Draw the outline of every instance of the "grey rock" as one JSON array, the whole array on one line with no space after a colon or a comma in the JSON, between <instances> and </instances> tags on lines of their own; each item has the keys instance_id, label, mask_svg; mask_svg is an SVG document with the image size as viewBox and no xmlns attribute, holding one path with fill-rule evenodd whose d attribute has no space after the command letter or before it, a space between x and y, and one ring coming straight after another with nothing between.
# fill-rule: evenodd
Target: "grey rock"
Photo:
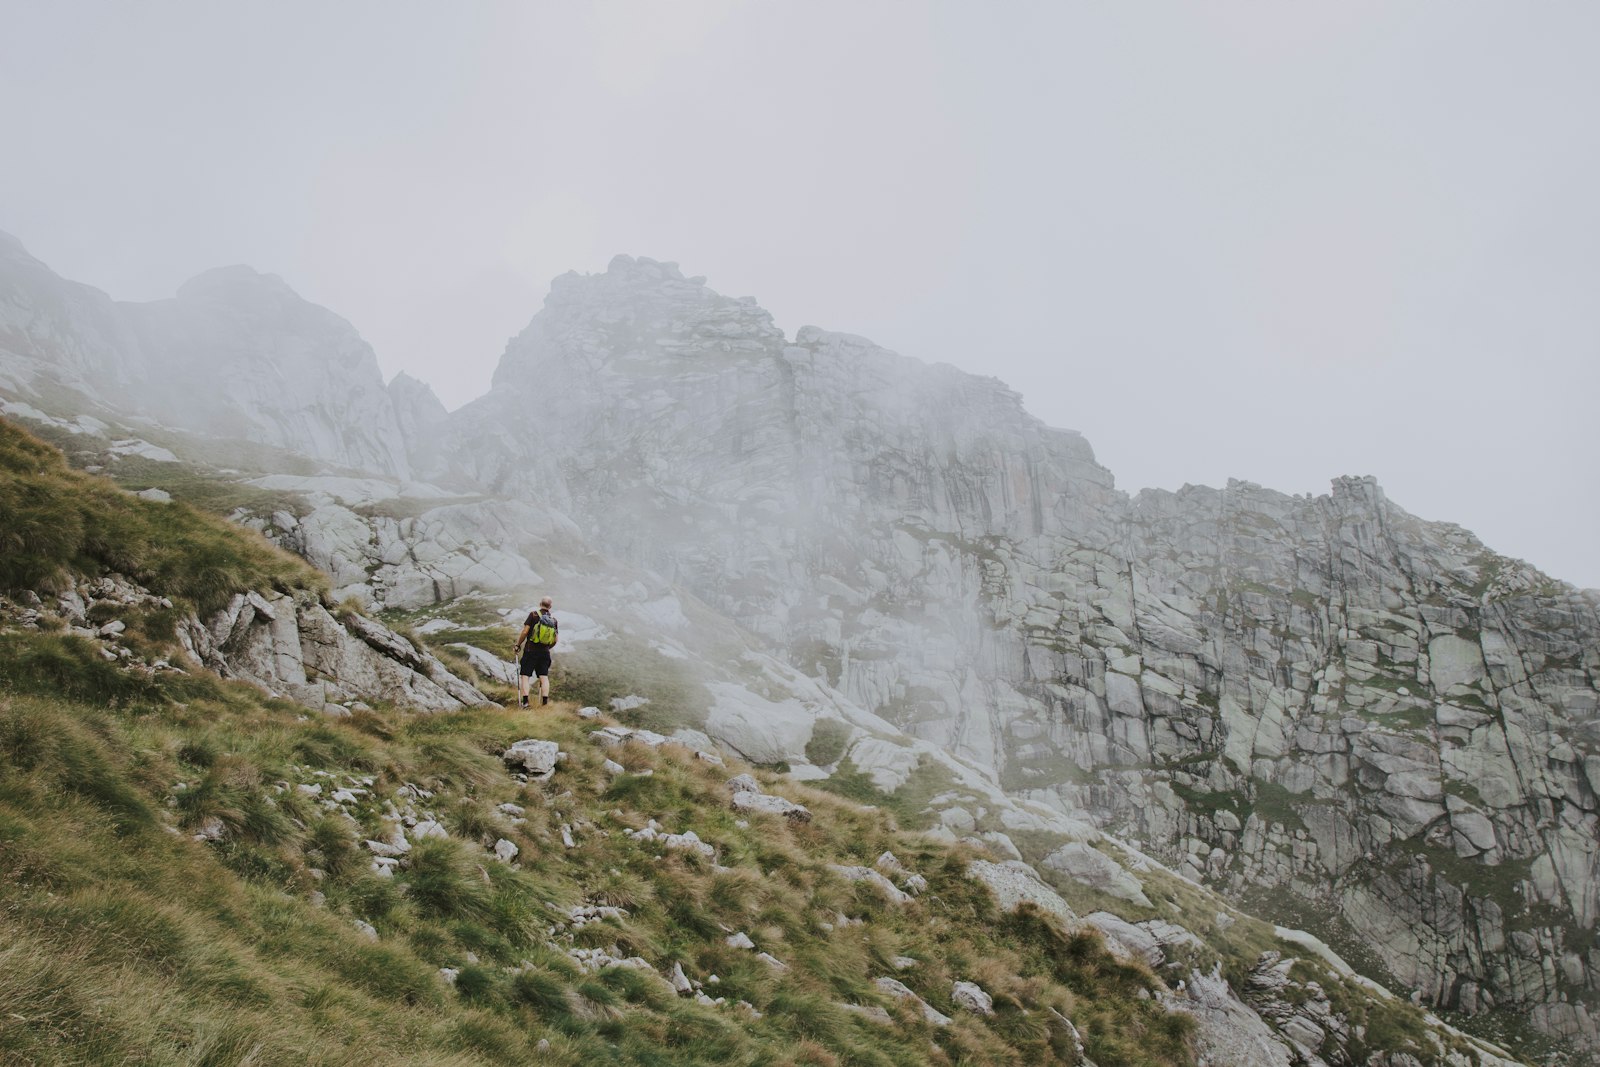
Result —
<instances>
[{"instance_id":1,"label":"grey rock","mask_svg":"<svg viewBox=\"0 0 1600 1067\"><path fill-rule=\"evenodd\" d=\"M911 901L912 897L898 888L878 871L868 867L830 864L828 868L848 881L869 883L875 887L894 904L905 904Z\"/></svg>"},{"instance_id":2,"label":"grey rock","mask_svg":"<svg viewBox=\"0 0 1600 1067\"><path fill-rule=\"evenodd\" d=\"M760 785L754 777L746 773L742 773L728 780L727 785L728 790L733 793L745 792L762 793L763 791Z\"/></svg>"},{"instance_id":3,"label":"grey rock","mask_svg":"<svg viewBox=\"0 0 1600 1067\"><path fill-rule=\"evenodd\" d=\"M950 1025L951 1019L930 1006L920 997L898 980L886 977L880 977L874 980L874 986L881 992L892 997L911 1001L921 1012L926 1020L933 1025L942 1027Z\"/></svg>"},{"instance_id":4,"label":"grey rock","mask_svg":"<svg viewBox=\"0 0 1600 1067\"><path fill-rule=\"evenodd\" d=\"M990 1016L994 1014L992 997L976 984L959 980L953 983L951 999L957 1006L981 1015Z\"/></svg>"},{"instance_id":5,"label":"grey rock","mask_svg":"<svg viewBox=\"0 0 1600 1067\"><path fill-rule=\"evenodd\" d=\"M1002 910L1013 911L1022 903L1032 904L1053 915L1071 927L1076 925L1077 916L1064 899L1052 888L1042 880L1033 868L1017 860L999 864L981 860L970 863L966 875L986 885Z\"/></svg>"},{"instance_id":6,"label":"grey rock","mask_svg":"<svg viewBox=\"0 0 1600 1067\"><path fill-rule=\"evenodd\" d=\"M501 756L508 767L516 769L528 774L530 778L543 779L552 776L559 762L560 749L557 743L549 740L529 738L514 742Z\"/></svg>"},{"instance_id":7,"label":"grey rock","mask_svg":"<svg viewBox=\"0 0 1600 1067\"><path fill-rule=\"evenodd\" d=\"M1084 843L1070 842L1046 857L1042 862L1044 867L1111 896L1147 907L1151 906L1137 878L1105 854Z\"/></svg>"},{"instance_id":8,"label":"grey rock","mask_svg":"<svg viewBox=\"0 0 1600 1067\"><path fill-rule=\"evenodd\" d=\"M1108 948L1115 954L1123 958L1140 960L1152 968L1159 967L1165 961L1161 943L1150 932L1107 912L1094 912L1084 917L1085 922L1101 931L1105 936Z\"/></svg>"},{"instance_id":9,"label":"grey rock","mask_svg":"<svg viewBox=\"0 0 1600 1067\"><path fill-rule=\"evenodd\" d=\"M808 822L811 818L811 812L803 806L789 801L781 797L747 791L734 792L731 798L731 805L734 810L745 814L756 813L779 815L795 822Z\"/></svg>"}]
</instances>

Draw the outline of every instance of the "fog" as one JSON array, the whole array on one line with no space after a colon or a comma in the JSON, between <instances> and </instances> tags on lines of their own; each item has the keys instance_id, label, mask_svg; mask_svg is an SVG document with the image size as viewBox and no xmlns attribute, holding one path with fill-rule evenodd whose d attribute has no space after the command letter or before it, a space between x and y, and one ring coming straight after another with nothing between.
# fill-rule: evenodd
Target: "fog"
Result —
<instances>
[{"instance_id":1,"label":"fog","mask_svg":"<svg viewBox=\"0 0 1600 1067\"><path fill-rule=\"evenodd\" d=\"M1124 489L1246 479L1291 492L1323 492L1336 474L1374 474L1402 507L1471 528L1494 547L1582 585L1600 586L1596 405L1600 382L1600 66L1592 61L1600 8L1477 3L1155 4L628 3L44 4L0 1L0 225L56 270L129 301L165 297L199 270L238 261L275 274L356 324L388 375L405 369L455 407L483 393L506 340L527 323L557 273L601 270L616 251L674 260L724 293L755 295L790 335L804 323L860 334L908 355L1006 379L1046 423L1082 430Z\"/></svg>"}]
</instances>

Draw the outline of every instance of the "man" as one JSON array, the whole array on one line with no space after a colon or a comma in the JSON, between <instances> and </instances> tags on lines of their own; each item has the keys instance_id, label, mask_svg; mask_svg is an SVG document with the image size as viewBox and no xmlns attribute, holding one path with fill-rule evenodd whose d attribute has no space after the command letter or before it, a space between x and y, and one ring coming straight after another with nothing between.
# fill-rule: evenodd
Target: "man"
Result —
<instances>
[{"instance_id":1,"label":"man","mask_svg":"<svg viewBox=\"0 0 1600 1067\"><path fill-rule=\"evenodd\" d=\"M520 659L519 676L520 708L530 707L530 683L534 676L538 678L541 705L549 705L551 650L558 641L558 623L551 613L552 597L546 596L541 599L538 609L530 612L517 638L514 653Z\"/></svg>"}]
</instances>

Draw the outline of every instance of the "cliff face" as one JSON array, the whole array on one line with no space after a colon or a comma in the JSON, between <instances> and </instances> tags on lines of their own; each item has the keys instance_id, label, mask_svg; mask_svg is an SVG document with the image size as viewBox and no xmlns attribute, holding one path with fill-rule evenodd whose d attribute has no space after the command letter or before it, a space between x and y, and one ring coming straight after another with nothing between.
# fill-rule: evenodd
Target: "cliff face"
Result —
<instances>
[{"instance_id":1,"label":"cliff face","mask_svg":"<svg viewBox=\"0 0 1600 1067\"><path fill-rule=\"evenodd\" d=\"M1337 479L1329 496L1297 499L1247 484L1123 495L1080 436L1042 426L997 382L901 358L862 339L804 327L790 344L753 302L722 297L668 264L618 257L604 275L559 279L544 310L507 349L490 402L546 413L529 433L478 432L488 419L456 419L444 463L496 493L559 502L604 549L672 578L784 650L791 661L912 734L994 767L1010 789L1131 836L1184 871L1286 911L1306 914L1437 1006L1524 1012L1542 1031L1595 1041L1596 950L1599 625L1595 599L1490 551L1459 527L1421 522L1387 500L1372 479Z\"/></svg>"}]
</instances>

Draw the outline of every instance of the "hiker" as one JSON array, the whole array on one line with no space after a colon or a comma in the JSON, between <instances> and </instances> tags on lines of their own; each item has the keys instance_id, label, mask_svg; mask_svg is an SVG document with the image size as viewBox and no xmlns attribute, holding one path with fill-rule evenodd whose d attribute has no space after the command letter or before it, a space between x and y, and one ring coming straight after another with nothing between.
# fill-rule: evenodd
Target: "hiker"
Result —
<instances>
[{"instance_id":1,"label":"hiker","mask_svg":"<svg viewBox=\"0 0 1600 1067\"><path fill-rule=\"evenodd\" d=\"M549 705L551 650L558 640L558 622L551 613L552 599L548 595L541 599L538 608L530 612L517 638L514 653L520 662L519 677L520 708L530 707L530 683L534 676L538 678L541 705Z\"/></svg>"}]
</instances>

